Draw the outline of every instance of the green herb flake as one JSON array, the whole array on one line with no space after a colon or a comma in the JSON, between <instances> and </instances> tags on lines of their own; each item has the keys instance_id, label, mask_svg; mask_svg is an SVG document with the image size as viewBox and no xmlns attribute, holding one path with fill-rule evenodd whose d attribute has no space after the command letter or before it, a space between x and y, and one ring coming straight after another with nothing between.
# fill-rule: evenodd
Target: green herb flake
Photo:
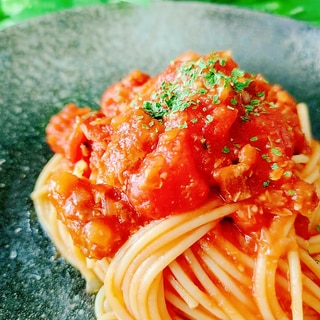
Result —
<instances>
[{"instance_id":1,"label":"green herb flake","mask_svg":"<svg viewBox=\"0 0 320 320\"><path fill-rule=\"evenodd\" d=\"M283 174L284 177L289 178L292 176L292 171L285 171Z\"/></svg>"},{"instance_id":2,"label":"green herb flake","mask_svg":"<svg viewBox=\"0 0 320 320\"><path fill-rule=\"evenodd\" d=\"M226 146L224 146L222 150L222 152L226 154L229 153L230 153L230 149Z\"/></svg>"},{"instance_id":3,"label":"green herb flake","mask_svg":"<svg viewBox=\"0 0 320 320\"><path fill-rule=\"evenodd\" d=\"M260 102L260 100L258 99L254 99L250 101L250 105L253 106L255 106L259 104Z\"/></svg>"},{"instance_id":4,"label":"green herb flake","mask_svg":"<svg viewBox=\"0 0 320 320\"><path fill-rule=\"evenodd\" d=\"M255 107L252 105L246 105L245 107L244 105L245 115L240 117L243 122L249 122L250 120L250 116L249 118L250 114L254 113L253 112Z\"/></svg>"},{"instance_id":5,"label":"green herb flake","mask_svg":"<svg viewBox=\"0 0 320 320\"><path fill-rule=\"evenodd\" d=\"M246 113L249 113L253 111L254 110L254 106L252 105L246 105L245 108Z\"/></svg>"},{"instance_id":6,"label":"green herb flake","mask_svg":"<svg viewBox=\"0 0 320 320\"><path fill-rule=\"evenodd\" d=\"M219 59L219 63L223 68L225 66L227 61L226 58L221 58Z\"/></svg>"},{"instance_id":7,"label":"green herb flake","mask_svg":"<svg viewBox=\"0 0 320 320\"><path fill-rule=\"evenodd\" d=\"M279 165L277 163L273 163L271 166L272 171L273 170L275 170L279 169Z\"/></svg>"},{"instance_id":8,"label":"green herb flake","mask_svg":"<svg viewBox=\"0 0 320 320\"><path fill-rule=\"evenodd\" d=\"M236 92L240 92L244 90L246 88L247 88L252 81L252 79L247 79L243 82L236 82L235 84L235 88Z\"/></svg>"},{"instance_id":9,"label":"green herb flake","mask_svg":"<svg viewBox=\"0 0 320 320\"><path fill-rule=\"evenodd\" d=\"M198 91L199 94L206 94L207 93L207 89L203 88L199 88Z\"/></svg>"},{"instance_id":10,"label":"green herb flake","mask_svg":"<svg viewBox=\"0 0 320 320\"><path fill-rule=\"evenodd\" d=\"M218 95L214 95L213 99L213 103L215 104L219 104L220 103L219 96Z\"/></svg>"},{"instance_id":11,"label":"green herb flake","mask_svg":"<svg viewBox=\"0 0 320 320\"><path fill-rule=\"evenodd\" d=\"M266 160L268 163L271 162L270 157L266 154L264 154L260 157L262 157L262 159Z\"/></svg>"},{"instance_id":12,"label":"green herb flake","mask_svg":"<svg viewBox=\"0 0 320 320\"><path fill-rule=\"evenodd\" d=\"M275 148L271 148L271 152L275 155L280 157L281 155L282 157L282 152Z\"/></svg>"},{"instance_id":13,"label":"green herb flake","mask_svg":"<svg viewBox=\"0 0 320 320\"><path fill-rule=\"evenodd\" d=\"M256 96L259 97L264 97L265 96L265 92L263 91L261 92L256 93Z\"/></svg>"},{"instance_id":14,"label":"green herb flake","mask_svg":"<svg viewBox=\"0 0 320 320\"><path fill-rule=\"evenodd\" d=\"M207 124L213 122L214 119L212 115L208 114L207 116L206 114L206 120L205 121Z\"/></svg>"},{"instance_id":15,"label":"green herb flake","mask_svg":"<svg viewBox=\"0 0 320 320\"><path fill-rule=\"evenodd\" d=\"M263 182L263 187L266 188L270 185L270 180L267 180Z\"/></svg>"},{"instance_id":16,"label":"green herb flake","mask_svg":"<svg viewBox=\"0 0 320 320\"><path fill-rule=\"evenodd\" d=\"M190 120L193 124L197 123L198 122L198 118L194 118Z\"/></svg>"},{"instance_id":17,"label":"green herb flake","mask_svg":"<svg viewBox=\"0 0 320 320\"><path fill-rule=\"evenodd\" d=\"M152 118L157 119L162 119L163 116L168 113L168 110L165 108L158 102L145 101L143 105L143 110L151 116Z\"/></svg>"},{"instance_id":18,"label":"green herb flake","mask_svg":"<svg viewBox=\"0 0 320 320\"><path fill-rule=\"evenodd\" d=\"M250 141L254 142L252 141L257 141L258 139L258 137L256 136L254 136L250 138Z\"/></svg>"},{"instance_id":19,"label":"green herb flake","mask_svg":"<svg viewBox=\"0 0 320 320\"><path fill-rule=\"evenodd\" d=\"M165 82L165 81L161 83L160 89L152 94L152 99L157 101L145 101L143 105L143 110L147 113L152 117L159 120L171 112L183 111L189 107L195 104L195 102L191 100L186 99L193 94L189 88L184 90L181 89L181 85L171 82Z\"/></svg>"},{"instance_id":20,"label":"green herb flake","mask_svg":"<svg viewBox=\"0 0 320 320\"><path fill-rule=\"evenodd\" d=\"M203 59L200 59L197 64L200 68L202 70L206 68L207 66L207 65Z\"/></svg>"},{"instance_id":21,"label":"green herb flake","mask_svg":"<svg viewBox=\"0 0 320 320\"><path fill-rule=\"evenodd\" d=\"M240 118L242 122L250 122L250 120L248 116L241 116Z\"/></svg>"},{"instance_id":22,"label":"green herb flake","mask_svg":"<svg viewBox=\"0 0 320 320\"><path fill-rule=\"evenodd\" d=\"M237 101L235 97L234 96L231 100L231 104L234 105L238 104L237 103Z\"/></svg>"},{"instance_id":23,"label":"green herb flake","mask_svg":"<svg viewBox=\"0 0 320 320\"><path fill-rule=\"evenodd\" d=\"M296 191L294 190L287 190L287 194L290 196L294 196L296 193Z\"/></svg>"},{"instance_id":24,"label":"green herb flake","mask_svg":"<svg viewBox=\"0 0 320 320\"><path fill-rule=\"evenodd\" d=\"M276 104L273 102L269 102L269 107L272 108L277 108Z\"/></svg>"},{"instance_id":25,"label":"green herb flake","mask_svg":"<svg viewBox=\"0 0 320 320\"><path fill-rule=\"evenodd\" d=\"M244 75L244 71L237 68L234 68L232 71L231 76L234 78L243 77Z\"/></svg>"},{"instance_id":26,"label":"green herb flake","mask_svg":"<svg viewBox=\"0 0 320 320\"><path fill-rule=\"evenodd\" d=\"M189 101L176 101L174 102L170 105L167 107L171 108L172 112L184 111L185 110L193 103Z\"/></svg>"},{"instance_id":27,"label":"green herb flake","mask_svg":"<svg viewBox=\"0 0 320 320\"><path fill-rule=\"evenodd\" d=\"M188 127L186 122L183 123L183 124L179 126L179 129L184 129Z\"/></svg>"},{"instance_id":28,"label":"green herb flake","mask_svg":"<svg viewBox=\"0 0 320 320\"><path fill-rule=\"evenodd\" d=\"M240 92L242 91L249 86L249 85L253 80L253 78L249 78L239 79L244 77L245 73L244 71L237 68L234 68L231 73L231 78L230 80L232 83L236 92Z\"/></svg>"},{"instance_id":29,"label":"green herb flake","mask_svg":"<svg viewBox=\"0 0 320 320\"><path fill-rule=\"evenodd\" d=\"M289 177L289 179L292 175L292 172L290 171L285 171L283 174L284 177Z\"/></svg>"},{"instance_id":30,"label":"green herb flake","mask_svg":"<svg viewBox=\"0 0 320 320\"><path fill-rule=\"evenodd\" d=\"M315 227L317 232L320 232L320 225L318 224L317 223L316 227Z\"/></svg>"}]
</instances>

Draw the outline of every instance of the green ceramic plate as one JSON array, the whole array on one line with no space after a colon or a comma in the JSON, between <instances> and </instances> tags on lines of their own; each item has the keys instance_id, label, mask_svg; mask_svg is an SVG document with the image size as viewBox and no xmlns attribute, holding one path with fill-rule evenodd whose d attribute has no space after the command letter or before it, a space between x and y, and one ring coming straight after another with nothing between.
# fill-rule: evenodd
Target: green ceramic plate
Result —
<instances>
[{"instance_id":1,"label":"green ceramic plate","mask_svg":"<svg viewBox=\"0 0 320 320\"><path fill-rule=\"evenodd\" d=\"M180 53L190 49L204 54L214 50L231 49L241 68L253 72L263 72L270 81L280 83L300 101L306 101L310 104L315 136L320 137L320 58L320 30L295 21L225 6L201 3L172 3L168 2L142 7L123 5L96 6L54 14L10 28L0 32L0 236L0 319L92 319L94 297L86 294L84 282L76 271L57 256L55 249L40 228L29 196L39 173L51 154L45 143L44 128L50 116L55 113L66 103L72 101L81 105L96 105L104 88L136 67L154 75Z\"/></svg>"}]
</instances>

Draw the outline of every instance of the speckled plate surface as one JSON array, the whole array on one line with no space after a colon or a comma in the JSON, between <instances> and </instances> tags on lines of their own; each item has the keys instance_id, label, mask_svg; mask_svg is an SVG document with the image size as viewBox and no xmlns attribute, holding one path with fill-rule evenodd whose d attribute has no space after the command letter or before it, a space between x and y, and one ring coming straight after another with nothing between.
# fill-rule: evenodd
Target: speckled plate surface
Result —
<instances>
[{"instance_id":1,"label":"speckled plate surface","mask_svg":"<svg viewBox=\"0 0 320 320\"><path fill-rule=\"evenodd\" d=\"M270 81L279 83L293 94L297 100L309 102L311 110L314 134L320 139L320 30L295 21L233 8L208 4L207 3L157 3L145 8L128 5L97 6L64 12L28 22L0 32L0 243L0 319L94 319L93 305L94 297L86 294L84 282L76 271L56 255L56 251L39 226L29 197L39 172L51 155L45 143L44 128L50 116L55 113L67 102L73 101L81 105L96 105L104 88L135 68L154 74L158 72L180 53L190 50L206 53L213 50L232 49L234 57L246 71L264 73Z\"/></svg>"}]
</instances>

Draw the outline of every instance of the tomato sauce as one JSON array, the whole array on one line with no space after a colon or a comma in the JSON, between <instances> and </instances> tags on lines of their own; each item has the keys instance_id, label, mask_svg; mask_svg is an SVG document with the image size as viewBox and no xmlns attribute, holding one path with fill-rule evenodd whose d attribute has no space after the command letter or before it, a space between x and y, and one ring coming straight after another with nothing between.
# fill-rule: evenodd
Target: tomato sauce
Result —
<instances>
[{"instance_id":1,"label":"tomato sauce","mask_svg":"<svg viewBox=\"0 0 320 320\"><path fill-rule=\"evenodd\" d=\"M113 255L125 240L140 227L152 220L195 209L215 197L221 198L225 203L240 202L243 207L231 217L238 228L247 233L254 232L267 225L274 214L296 214L305 216L316 207L318 200L314 187L300 179L295 173L295 164L291 159L293 155L302 153L308 155L311 151L301 130L296 110L296 101L279 86L270 84L260 74L254 75L242 71L227 51L202 56L189 52L179 57L157 76L152 77L136 70L119 82L106 89L102 97L100 111L95 111L69 104L58 114L52 117L46 129L48 143L54 152L62 154L70 172L52 176L50 187L50 197L58 212L59 217L67 226L76 243L88 257L100 258ZM85 164L81 178L71 172L80 161Z\"/></svg>"}]
</instances>

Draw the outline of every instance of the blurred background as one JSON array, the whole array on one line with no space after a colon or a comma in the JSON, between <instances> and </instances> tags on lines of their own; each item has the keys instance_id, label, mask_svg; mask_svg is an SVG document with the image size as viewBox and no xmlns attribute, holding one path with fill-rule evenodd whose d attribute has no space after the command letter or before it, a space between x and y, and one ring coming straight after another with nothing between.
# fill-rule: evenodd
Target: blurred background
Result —
<instances>
[{"instance_id":1,"label":"blurred background","mask_svg":"<svg viewBox=\"0 0 320 320\"><path fill-rule=\"evenodd\" d=\"M119 0L0 0L0 29L2 29L23 21L49 13L81 6L105 3L113 3L122 2ZM200 1L222 4L226 4L240 7L284 16L309 23L311 25L320 27L320 0L280 0L276 1L268 0L197 0ZM146 5L151 1L162 1L160 0L129 0L123 2L128 2L137 3L142 5Z\"/></svg>"}]
</instances>

